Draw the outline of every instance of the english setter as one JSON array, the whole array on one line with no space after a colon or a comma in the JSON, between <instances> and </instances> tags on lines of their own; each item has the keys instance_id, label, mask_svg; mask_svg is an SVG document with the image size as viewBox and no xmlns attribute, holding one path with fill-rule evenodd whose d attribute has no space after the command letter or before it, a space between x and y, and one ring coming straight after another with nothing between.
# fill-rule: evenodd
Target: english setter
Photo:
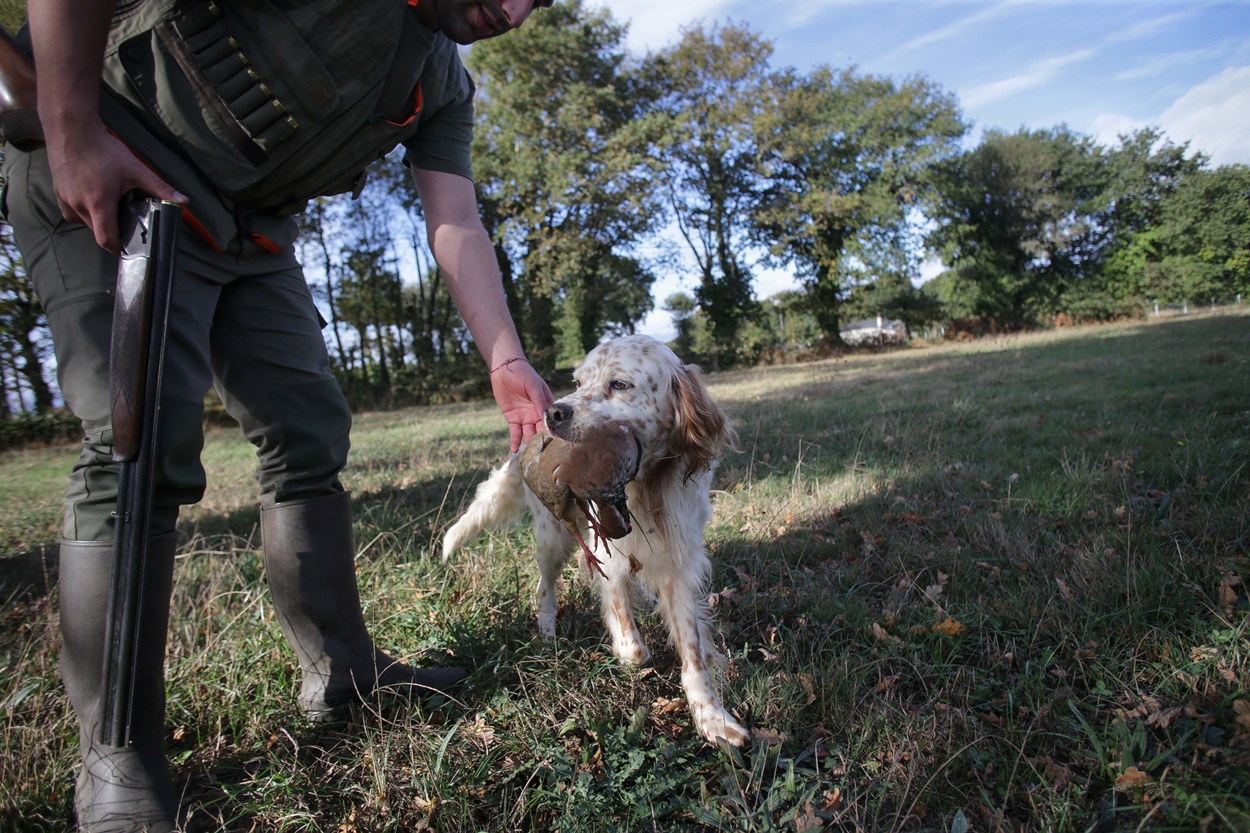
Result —
<instances>
[{"instance_id":1,"label":"english setter","mask_svg":"<svg viewBox=\"0 0 1250 833\"><path fill-rule=\"evenodd\" d=\"M704 739L740 745L749 737L746 728L720 703L711 675L725 661L713 643L705 602L711 569L704 545L704 529L711 516L709 489L717 457L733 440L732 430L722 410L708 396L698 367L683 364L671 350L651 337L634 335L611 340L593 349L575 372L576 391L547 408L547 428L560 439L571 440L581 430L607 422L628 427L642 444L637 477L625 486L628 505L636 523L624 538L592 545L605 573L586 572L599 595L614 654L624 662L641 666L651 658L637 626L632 601L635 587L653 596L682 662L681 678L693 722ZM477 488L473 503L443 537L443 559L487 528L502 526L529 509L534 518L540 576L537 595L539 629L546 639L555 639L557 579L578 544L570 531L547 510L525 484L516 454Z\"/></svg>"}]
</instances>

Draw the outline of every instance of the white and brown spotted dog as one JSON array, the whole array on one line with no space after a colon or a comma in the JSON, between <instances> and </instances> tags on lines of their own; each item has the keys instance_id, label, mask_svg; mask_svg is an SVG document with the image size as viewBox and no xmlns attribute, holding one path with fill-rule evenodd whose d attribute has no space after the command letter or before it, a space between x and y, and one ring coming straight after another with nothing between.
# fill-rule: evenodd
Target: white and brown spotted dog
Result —
<instances>
[{"instance_id":1,"label":"white and brown spotted dog","mask_svg":"<svg viewBox=\"0 0 1250 833\"><path fill-rule=\"evenodd\" d=\"M749 737L746 729L721 704L712 681L712 670L724 662L712 641L705 603L711 567L704 545L704 529L711 516L709 489L717 456L732 443L732 431L722 410L707 396L698 367L683 364L669 348L647 336L627 336L607 342L592 350L574 374L577 391L553 404L546 412L547 428L560 439L571 439L587 427L607 423L626 425L642 443L638 475L626 487L628 506L635 520L631 532L622 538L593 545L606 575L590 572L590 580L600 596L603 618L611 635L614 654L626 663L645 664L651 657L636 624L631 591L637 588L654 597L681 659L683 685L695 726L705 739L740 745ZM534 518L540 579L537 593L539 629L546 638L555 639L557 579L577 544L571 532L540 503L523 481L516 455L478 487L473 503L447 533L443 542L443 559L487 528L502 526L529 509Z\"/></svg>"}]
</instances>

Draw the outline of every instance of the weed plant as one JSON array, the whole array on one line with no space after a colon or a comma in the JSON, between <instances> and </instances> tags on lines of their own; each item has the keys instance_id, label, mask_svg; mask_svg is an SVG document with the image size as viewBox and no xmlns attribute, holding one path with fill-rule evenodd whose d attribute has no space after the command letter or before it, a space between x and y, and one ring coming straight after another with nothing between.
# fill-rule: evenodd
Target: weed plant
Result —
<instances>
[{"instance_id":1,"label":"weed plant","mask_svg":"<svg viewBox=\"0 0 1250 833\"><path fill-rule=\"evenodd\" d=\"M211 431L204 454L210 486L203 502L183 515L168 659L168 748L194 831L1108 831L1248 831L1250 823L1250 314L1229 313L1057 331L714 375L711 386L739 428L739 449L720 466L708 539L715 566L710 599L728 658L723 697L754 729L746 749L709 747L693 733L662 624L651 616L641 624L656 654L653 668L629 669L612 660L591 594L569 566L555 645L537 638L532 593L536 580L529 527L483 537L446 565L435 556L440 534L502 454L503 423L487 403L358 416L346 484L353 491L359 577L368 619L381 647L404 659L465 665L473 674L453 700L368 702L346 723L311 725L296 710L297 670L276 623L261 567L250 448L233 430ZM8 496L0 513L0 830L54 832L71 824L76 734L57 672L56 578L57 496L75 450L64 447L4 453L0 465Z\"/></svg>"}]
</instances>

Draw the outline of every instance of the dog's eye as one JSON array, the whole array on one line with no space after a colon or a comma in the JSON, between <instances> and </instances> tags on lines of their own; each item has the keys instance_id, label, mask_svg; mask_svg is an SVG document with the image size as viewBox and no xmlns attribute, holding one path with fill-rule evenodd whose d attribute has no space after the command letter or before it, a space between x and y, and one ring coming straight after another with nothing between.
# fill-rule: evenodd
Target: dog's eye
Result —
<instances>
[{"instance_id":1,"label":"dog's eye","mask_svg":"<svg viewBox=\"0 0 1250 833\"><path fill-rule=\"evenodd\" d=\"M635 385L623 380L612 380L609 385L612 390L619 391L624 391L632 389Z\"/></svg>"}]
</instances>

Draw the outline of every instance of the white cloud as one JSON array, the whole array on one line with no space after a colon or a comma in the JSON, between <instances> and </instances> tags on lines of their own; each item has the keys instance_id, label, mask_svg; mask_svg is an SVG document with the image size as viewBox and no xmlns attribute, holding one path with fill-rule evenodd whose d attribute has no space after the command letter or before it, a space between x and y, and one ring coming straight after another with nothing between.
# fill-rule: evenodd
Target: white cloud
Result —
<instances>
[{"instance_id":1,"label":"white cloud","mask_svg":"<svg viewBox=\"0 0 1250 833\"><path fill-rule=\"evenodd\" d=\"M770 268L762 268L754 275L753 288L755 297L759 299L767 299L780 292L801 289L801 283L792 272L784 269Z\"/></svg>"},{"instance_id":2,"label":"white cloud","mask_svg":"<svg viewBox=\"0 0 1250 833\"><path fill-rule=\"evenodd\" d=\"M1150 36L1175 24L1191 16L1195 10L1190 9L1184 11L1167 14L1147 20L1142 21L1127 29L1110 34L1106 37L1106 42L1129 41Z\"/></svg>"},{"instance_id":3,"label":"white cloud","mask_svg":"<svg viewBox=\"0 0 1250 833\"><path fill-rule=\"evenodd\" d=\"M1019 5L1015 0L1006 0L961 18L946 26L913 38L888 55L883 60L912 53L922 47L935 43L959 38L965 33Z\"/></svg>"},{"instance_id":4,"label":"white cloud","mask_svg":"<svg viewBox=\"0 0 1250 833\"><path fill-rule=\"evenodd\" d=\"M1096 140L1104 146L1115 147L1119 145L1119 136L1131 133L1144 126L1139 121L1118 113L1105 113L1096 117L1093 122L1093 133Z\"/></svg>"},{"instance_id":5,"label":"white cloud","mask_svg":"<svg viewBox=\"0 0 1250 833\"><path fill-rule=\"evenodd\" d=\"M681 29L699 20L713 21L725 16L734 4L732 0L633 0L625 7L602 0L591 5L608 7L617 21L630 23L626 44L630 50L641 53L662 48L677 41Z\"/></svg>"},{"instance_id":6,"label":"white cloud","mask_svg":"<svg viewBox=\"0 0 1250 833\"><path fill-rule=\"evenodd\" d=\"M651 336L663 342L667 342L676 338L677 332L670 313L656 307L652 309L636 329L637 333Z\"/></svg>"},{"instance_id":7,"label":"white cloud","mask_svg":"<svg viewBox=\"0 0 1250 833\"><path fill-rule=\"evenodd\" d=\"M1064 69L1071 65L1087 61L1097 56L1098 52L1093 49L1084 49L1036 62L1023 72L1001 80L978 85L960 94L960 100L966 109L976 109L1011 97L1031 89L1043 86L1052 80Z\"/></svg>"},{"instance_id":8,"label":"white cloud","mask_svg":"<svg viewBox=\"0 0 1250 833\"><path fill-rule=\"evenodd\" d=\"M1192 141L1191 147L1209 154L1214 165L1237 163L1250 164L1250 66L1226 68L1220 73L1195 86L1179 97L1160 117L1160 122L1170 138L1175 142Z\"/></svg>"},{"instance_id":9,"label":"white cloud","mask_svg":"<svg viewBox=\"0 0 1250 833\"><path fill-rule=\"evenodd\" d=\"M1175 68L1187 66L1202 62L1215 60L1220 57L1222 50L1214 49L1175 52L1151 57L1133 67L1116 72L1112 78L1119 81L1143 79L1161 75Z\"/></svg>"}]
</instances>

